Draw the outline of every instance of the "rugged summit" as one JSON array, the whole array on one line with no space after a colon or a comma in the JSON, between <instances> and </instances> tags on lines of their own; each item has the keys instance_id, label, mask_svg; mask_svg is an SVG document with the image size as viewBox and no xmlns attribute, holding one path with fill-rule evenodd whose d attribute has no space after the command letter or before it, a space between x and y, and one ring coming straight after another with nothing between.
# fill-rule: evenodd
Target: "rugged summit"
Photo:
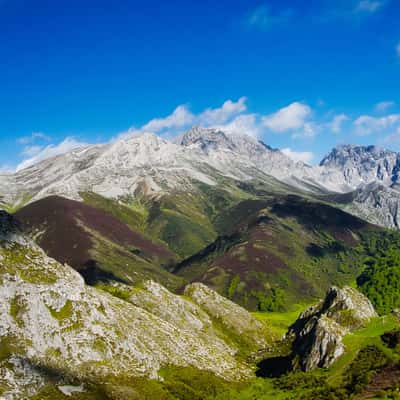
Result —
<instances>
[{"instance_id":1,"label":"rugged summit","mask_svg":"<svg viewBox=\"0 0 400 400\"><path fill-rule=\"evenodd\" d=\"M382 149L376 146L359 146L343 145L335 148L321 161L320 166L331 170L333 169L341 172L346 183L353 188L357 188L361 185L368 184L374 182L380 183L388 187L395 185L398 179L398 173L400 166L400 155L394 152Z\"/></svg>"}]
</instances>

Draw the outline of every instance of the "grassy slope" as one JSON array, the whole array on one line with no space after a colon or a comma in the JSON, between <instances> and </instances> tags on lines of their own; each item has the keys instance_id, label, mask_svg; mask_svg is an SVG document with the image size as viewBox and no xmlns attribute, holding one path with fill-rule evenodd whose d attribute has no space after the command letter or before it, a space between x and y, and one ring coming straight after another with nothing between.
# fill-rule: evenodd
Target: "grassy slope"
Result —
<instances>
[{"instance_id":1,"label":"grassy slope","mask_svg":"<svg viewBox=\"0 0 400 400\"><path fill-rule=\"evenodd\" d=\"M273 312L253 312L253 315L261 321L263 321L268 324L271 328L273 332L277 334L278 337L282 337L287 331L290 325L294 323L302 312L312 304L305 304L301 303L291 305L287 311L283 311L281 312L277 311Z\"/></svg>"},{"instance_id":2,"label":"grassy slope","mask_svg":"<svg viewBox=\"0 0 400 400\"><path fill-rule=\"evenodd\" d=\"M365 254L364 238L373 230L380 236L382 230L367 224L335 208L307 199L307 195L285 197L291 189L275 182L267 184L255 182L243 184L226 178L217 188L199 184L197 193L180 192L154 199L129 199L111 200L92 193L80 193L86 203L111 214L117 219L147 236L154 242L166 245L183 263L173 270L185 279L203 281L218 291L252 310L283 310L287 305L300 300L308 302L323 294L327 287L333 284L340 286L353 283L363 267L362 261Z\"/></svg>"},{"instance_id":3,"label":"grassy slope","mask_svg":"<svg viewBox=\"0 0 400 400\"><path fill-rule=\"evenodd\" d=\"M340 286L353 282L362 269L362 260L365 254L363 238L373 232L381 232L380 228L375 227L332 207L293 196L276 196L266 200L253 199L243 201L225 211L214 221L221 236L215 243L177 266L176 272L187 279L203 281L221 293L253 310L259 309L276 310L285 309L287 305L300 301L308 302L322 295L327 288L333 284Z\"/></svg>"},{"instance_id":4,"label":"grassy slope","mask_svg":"<svg viewBox=\"0 0 400 400\"><path fill-rule=\"evenodd\" d=\"M328 205L310 200L304 194L300 197L286 195L291 189L274 181L267 184L258 182L240 183L227 178L215 187L198 184L196 193L178 191L166 196L151 199L125 198L113 200L91 193L81 193L84 203L111 216L159 246L169 249L182 263L172 270L184 280L199 280L251 310L284 310L288 305L298 301L309 302L320 296L332 284L340 286L353 283L362 270L365 253L364 238L373 231L380 235L383 231ZM91 248L90 257L103 261L104 268L113 273L118 269L119 277L126 276L127 270L136 263L145 277L154 275L139 252L132 257L120 248L114 248L110 253L110 245L101 238L105 236L90 235L95 243ZM182 279L177 280L170 288L178 287ZM166 275L162 270L163 280Z\"/></svg>"},{"instance_id":5,"label":"grassy slope","mask_svg":"<svg viewBox=\"0 0 400 400\"><path fill-rule=\"evenodd\" d=\"M153 240L166 244L179 257L187 257L211 242L217 237L211 219L214 209L209 205L214 203L201 191L195 195L190 193L177 192L159 199L145 199L133 201L132 199L123 199L119 202L111 199L107 199L92 193L80 193L85 203L110 213L116 218L133 228L139 230ZM229 194L219 195L220 201L228 201Z\"/></svg>"},{"instance_id":6,"label":"grassy slope","mask_svg":"<svg viewBox=\"0 0 400 400\"><path fill-rule=\"evenodd\" d=\"M116 218L127 224L132 228L140 231L156 241L160 241L164 243L181 258L185 258L197 252L215 240L220 232L220 216L226 210L247 199L252 199L279 194L290 193L296 190L265 175L265 182L259 182L245 183L236 181L230 178L216 176L218 186L210 186L197 182L193 182L196 188L195 192L181 191L176 191L158 198L122 198L118 200L108 199L93 193L80 193L85 203L112 214Z\"/></svg>"},{"instance_id":7,"label":"grassy slope","mask_svg":"<svg viewBox=\"0 0 400 400\"><path fill-rule=\"evenodd\" d=\"M115 279L130 283L134 283L144 279L156 279L168 287L174 289L182 285L183 280L167 272L162 266L171 263L175 256L165 245L153 242L142 234L105 211L91 206L59 197L53 196L30 204L19 210L16 215L21 222L25 230L35 236L37 241L49 255L62 263L66 262L82 273L88 283L93 283L97 280Z\"/></svg>"}]
</instances>

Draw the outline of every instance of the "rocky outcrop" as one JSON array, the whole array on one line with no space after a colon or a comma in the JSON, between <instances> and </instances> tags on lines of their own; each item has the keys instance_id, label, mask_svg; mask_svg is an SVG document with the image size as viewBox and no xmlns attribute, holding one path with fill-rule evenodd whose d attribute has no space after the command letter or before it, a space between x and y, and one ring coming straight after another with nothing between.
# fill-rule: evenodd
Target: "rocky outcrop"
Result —
<instances>
[{"instance_id":1,"label":"rocky outcrop","mask_svg":"<svg viewBox=\"0 0 400 400\"><path fill-rule=\"evenodd\" d=\"M210 316L190 302L173 295L159 285L148 283L147 307L142 301L141 306L137 306L95 288L86 286L81 276L67 265L62 265L45 255L43 251L28 240L14 240L17 235L11 218L2 213L0 221L6 221L0 230L15 232L11 235L3 235L0 241L0 388L4 399L18 399L36 392L46 381L46 372L64 377L60 386L68 385L68 380L83 382L107 382L108 377L143 377L158 378L158 370L167 365L188 366L210 371L226 379L240 379L251 375L251 368L236 358L237 349L229 343L209 332L213 330ZM152 308L150 304L158 299L158 304Z\"/></svg>"},{"instance_id":2,"label":"rocky outcrop","mask_svg":"<svg viewBox=\"0 0 400 400\"><path fill-rule=\"evenodd\" d=\"M255 318L243 308L217 293L208 287L201 283L193 283L185 287L184 294L204 310L215 320L235 336L245 345L253 349L266 348L272 341L273 335L266 325Z\"/></svg>"},{"instance_id":3,"label":"rocky outcrop","mask_svg":"<svg viewBox=\"0 0 400 400\"><path fill-rule=\"evenodd\" d=\"M317 368L317 367L324 368L328 367L344 353L345 349L342 339L347 333L352 331L361 327L372 318L377 316L377 315L370 301L363 295L353 288L345 287L342 289L332 287L327 293L324 301L315 306L309 308L301 314L299 318L290 328L286 336L287 339L292 340L292 352L291 356L293 369L299 369L307 371Z\"/></svg>"}]
</instances>

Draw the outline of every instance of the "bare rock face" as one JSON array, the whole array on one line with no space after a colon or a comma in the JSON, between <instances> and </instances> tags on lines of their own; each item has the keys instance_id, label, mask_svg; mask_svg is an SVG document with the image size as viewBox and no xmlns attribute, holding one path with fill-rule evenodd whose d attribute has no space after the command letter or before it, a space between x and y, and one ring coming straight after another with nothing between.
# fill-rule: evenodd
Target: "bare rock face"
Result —
<instances>
[{"instance_id":1,"label":"bare rock face","mask_svg":"<svg viewBox=\"0 0 400 400\"><path fill-rule=\"evenodd\" d=\"M366 220L377 225L399 229L400 227L400 217L399 213L400 199L399 183L398 182L390 187L374 182L373 182L366 185L361 186L351 194L351 202L344 205L345 210Z\"/></svg>"},{"instance_id":2,"label":"bare rock face","mask_svg":"<svg viewBox=\"0 0 400 400\"><path fill-rule=\"evenodd\" d=\"M302 329L298 332L292 332L295 336L293 348L293 368L309 371L318 367L328 367L339 357L344 353L344 346L341 340L347 331L333 320L324 315L318 317L314 315L310 319L306 321Z\"/></svg>"},{"instance_id":3,"label":"bare rock face","mask_svg":"<svg viewBox=\"0 0 400 400\"><path fill-rule=\"evenodd\" d=\"M341 172L342 177L349 186L355 188L362 184L367 184L373 182L381 183L388 187L397 182L400 158L398 154L392 151L382 149L376 146L359 146L343 145L335 148L321 161L320 165L328 169L335 169Z\"/></svg>"},{"instance_id":4,"label":"bare rock face","mask_svg":"<svg viewBox=\"0 0 400 400\"><path fill-rule=\"evenodd\" d=\"M217 293L202 283L193 283L186 286L184 294L208 313L211 317L219 322L227 330L231 332L242 340L244 344L254 349L261 348L266 348L271 343L273 336L268 327L259 321L243 308Z\"/></svg>"},{"instance_id":5,"label":"bare rock face","mask_svg":"<svg viewBox=\"0 0 400 400\"><path fill-rule=\"evenodd\" d=\"M332 286L328 291L320 312L325 313L330 318L334 320L343 326L351 330L357 329L372 318L378 316L372 304L369 299L355 289L349 287L345 287L341 289Z\"/></svg>"},{"instance_id":6,"label":"bare rock face","mask_svg":"<svg viewBox=\"0 0 400 400\"><path fill-rule=\"evenodd\" d=\"M291 355L293 368L308 371L318 367L323 368L329 367L335 361L346 351L342 341L343 337L349 332L361 327L372 318L377 316L377 315L370 301L363 295L353 288L345 287L341 289L332 286L328 291L324 300L316 306L312 306L301 314L299 318L290 328L286 336L293 340L292 354Z\"/></svg>"},{"instance_id":7,"label":"bare rock face","mask_svg":"<svg viewBox=\"0 0 400 400\"><path fill-rule=\"evenodd\" d=\"M9 400L24 398L35 394L46 382L46 371L58 371L59 375L83 382L107 382L108 377L113 376L158 378L158 370L167 365L188 366L210 371L226 379L239 379L251 376L252 370L249 366L236 358L237 349L222 338L215 335L210 315L192 302L174 295L161 286L150 282L144 292L148 292L141 304L135 305L92 287L86 286L81 276L67 265L63 265L48 257L41 249L19 234L11 217L1 213L0 218L0 342L0 397ZM247 312L241 308L239 315L243 317ZM59 385L64 386L69 382L61 381Z\"/></svg>"}]
</instances>

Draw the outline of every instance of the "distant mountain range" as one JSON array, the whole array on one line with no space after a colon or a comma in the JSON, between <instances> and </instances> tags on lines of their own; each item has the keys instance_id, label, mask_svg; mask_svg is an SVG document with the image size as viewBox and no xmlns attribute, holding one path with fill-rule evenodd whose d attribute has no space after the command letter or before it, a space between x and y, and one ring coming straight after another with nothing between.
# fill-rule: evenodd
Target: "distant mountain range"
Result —
<instances>
[{"instance_id":1,"label":"distant mountain range","mask_svg":"<svg viewBox=\"0 0 400 400\"><path fill-rule=\"evenodd\" d=\"M388 227L398 227L400 223L397 210L400 201L399 182L400 154L373 146L354 146L346 145L335 148L316 167L294 161L283 153L247 135L232 135L216 129L195 127L171 142L152 134L144 134L120 139L112 143L84 147L44 161L13 174L0 176L0 197L4 207L12 210L50 195L58 195L80 201L82 192L92 192L104 197L121 200L140 197L157 198L177 192L198 193L200 186L227 188L226 180L245 183L261 182L275 190L321 197L370 222Z\"/></svg>"}]
</instances>

